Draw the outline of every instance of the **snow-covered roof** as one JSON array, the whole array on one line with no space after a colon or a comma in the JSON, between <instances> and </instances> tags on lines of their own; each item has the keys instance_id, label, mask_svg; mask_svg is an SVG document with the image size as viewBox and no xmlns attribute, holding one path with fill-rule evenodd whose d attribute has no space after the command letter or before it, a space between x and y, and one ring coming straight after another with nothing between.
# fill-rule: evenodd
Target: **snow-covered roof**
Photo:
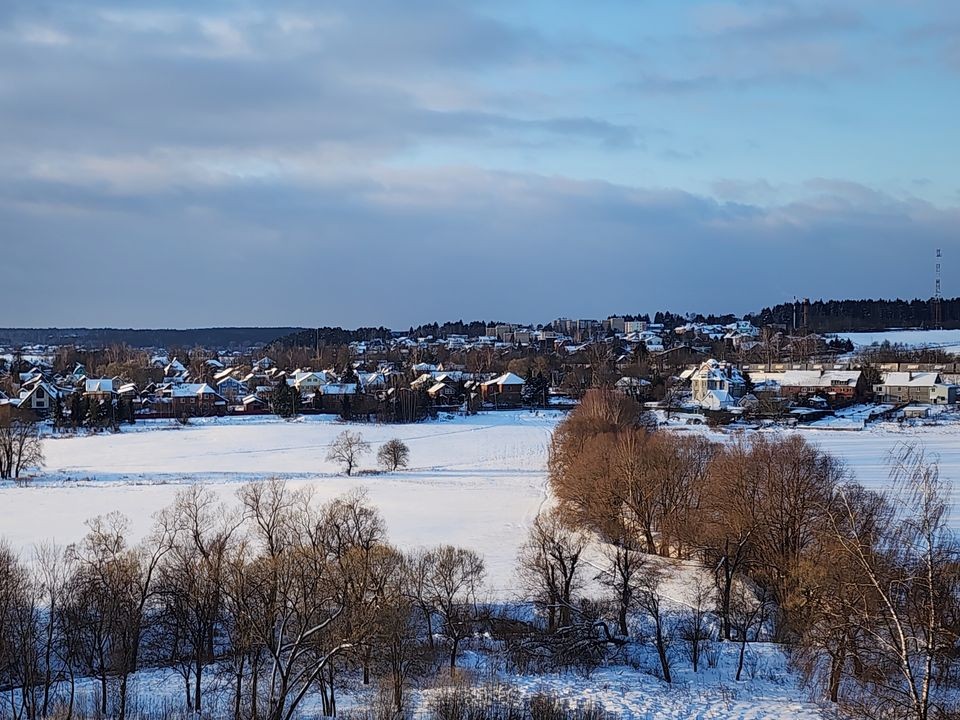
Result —
<instances>
[{"instance_id":1,"label":"snow-covered roof","mask_svg":"<svg viewBox=\"0 0 960 720\"><path fill-rule=\"evenodd\" d=\"M218 372L214 374L214 380L218 382L233 377L234 369L228 368Z\"/></svg>"},{"instance_id":2,"label":"snow-covered roof","mask_svg":"<svg viewBox=\"0 0 960 720\"><path fill-rule=\"evenodd\" d=\"M855 387L860 379L863 371L855 370L788 370L783 372L752 372L750 376L756 386L761 383L775 383L783 387L827 388L840 386Z\"/></svg>"},{"instance_id":3,"label":"snow-covered roof","mask_svg":"<svg viewBox=\"0 0 960 720\"><path fill-rule=\"evenodd\" d=\"M883 379L882 384L886 386L901 387L931 387L942 382L939 374L935 372L889 372L882 375Z\"/></svg>"},{"instance_id":4,"label":"snow-covered roof","mask_svg":"<svg viewBox=\"0 0 960 720\"><path fill-rule=\"evenodd\" d=\"M482 383L485 386L499 386L510 385L512 386L525 384L525 380L512 372L507 372L500 376Z\"/></svg>"},{"instance_id":5,"label":"snow-covered roof","mask_svg":"<svg viewBox=\"0 0 960 720\"><path fill-rule=\"evenodd\" d=\"M87 378L85 382L85 393L114 393L114 383L113 379L104 379L106 378L92 379Z\"/></svg>"},{"instance_id":6,"label":"snow-covered roof","mask_svg":"<svg viewBox=\"0 0 960 720\"><path fill-rule=\"evenodd\" d=\"M171 387L170 392L171 397L189 397L193 396L211 394L219 396L219 393L207 383L185 383Z\"/></svg>"},{"instance_id":7,"label":"snow-covered roof","mask_svg":"<svg viewBox=\"0 0 960 720\"><path fill-rule=\"evenodd\" d=\"M632 387L640 387L649 386L651 383L646 379L634 377L626 377L626 376L619 379L614 385L619 388Z\"/></svg>"},{"instance_id":8,"label":"snow-covered roof","mask_svg":"<svg viewBox=\"0 0 960 720\"><path fill-rule=\"evenodd\" d=\"M39 389L43 389L49 397L56 398L60 396L60 392L59 389L44 381L39 381L28 389L21 392L20 399L22 401L27 399Z\"/></svg>"},{"instance_id":9,"label":"snow-covered roof","mask_svg":"<svg viewBox=\"0 0 960 720\"><path fill-rule=\"evenodd\" d=\"M736 404L735 400L726 390L709 390L700 402L701 406L707 409L719 410L730 406Z\"/></svg>"},{"instance_id":10,"label":"snow-covered roof","mask_svg":"<svg viewBox=\"0 0 960 720\"><path fill-rule=\"evenodd\" d=\"M164 369L166 375L177 374L181 374L186 372L186 367L175 357Z\"/></svg>"},{"instance_id":11,"label":"snow-covered roof","mask_svg":"<svg viewBox=\"0 0 960 720\"><path fill-rule=\"evenodd\" d=\"M320 387L321 394L326 395L344 395L355 394L357 391L357 383L328 383Z\"/></svg>"}]
</instances>

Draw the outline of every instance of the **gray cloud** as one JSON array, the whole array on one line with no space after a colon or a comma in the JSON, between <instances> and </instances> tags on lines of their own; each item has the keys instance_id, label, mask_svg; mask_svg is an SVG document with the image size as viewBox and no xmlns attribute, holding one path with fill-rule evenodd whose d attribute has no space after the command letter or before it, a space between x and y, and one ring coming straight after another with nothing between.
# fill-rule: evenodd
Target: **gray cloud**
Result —
<instances>
[{"instance_id":1,"label":"gray cloud","mask_svg":"<svg viewBox=\"0 0 960 720\"><path fill-rule=\"evenodd\" d=\"M8 302L0 305L0 325L411 324L440 318L487 317L546 320L553 314L587 315L660 308L743 311L795 295L876 295L877 277L889 277L894 295L928 292L909 258L892 269L882 250L909 237L913 246L954 248L958 210L825 177L788 187L760 180L717 180L711 194L480 169L491 155L589 153L588 168L611 158L650 177L643 158L665 156L688 165L708 144L658 130L647 107L612 106L597 86L621 81L634 92L676 94L812 85L861 69L845 41L873 31L858 0L838 0L838 5L752 2L719 7L666 52L655 43L638 51L589 37L560 41L537 29L496 19L488 3L453 0L343 2L302 0L250 1L8 0L0 4L0 242ZM651 136L678 147L645 149ZM563 82L540 80L553 71Z\"/></svg>"},{"instance_id":2,"label":"gray cloud","mask_svg":"<svg viewBox=\"0 0 960 720\"><path fill-rule=\"evenodd\" d=\"M12 246L13 262L27 266L37 257L47 258L43 270L58 279L56 289L38 285L32 272L7 276L9 296L25 299L14 311L8 303L0 313L0 323L153 325L225 323L387 323L400 326L433 318L488 317L547 320L551 313L598 315L608 311L642 311L659 308L743 311L796 294L832 296L876 295L876 278L886 276L891 294L922 294L929 289L903 279L922 276L923 253L903 259L891 270L885 249L908 235L914 248L943 246L950 255L960 250L954 231L960 213L911 199L898 199L849 183L817 179L798 189L796 199L770 206L741 202L722 202L684 192L459 169L389 173L360 182L291 185L249 182L220 186L198 186L141 197L110 195L51 183L7 184L0 189L0 212L8 237L31 239Z\"/></svg>"}]
</instances>

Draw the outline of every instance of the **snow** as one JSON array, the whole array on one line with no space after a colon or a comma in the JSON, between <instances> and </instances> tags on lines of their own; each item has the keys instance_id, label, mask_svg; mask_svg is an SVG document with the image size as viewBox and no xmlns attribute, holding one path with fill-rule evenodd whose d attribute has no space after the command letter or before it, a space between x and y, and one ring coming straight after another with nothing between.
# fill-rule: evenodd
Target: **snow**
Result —
<instances>
[{"instance_id":1,"label":"snow","mask_svg":"<svg viewBox=\"0 0 960 720\"><path fill-rule=\"evenodd\" d=\"M843 460L853 479L869 489L882 492L891 490L889 458L904 443L917 443L925 452L928 459L938 461L941 478L954 488L952 495L953 504L948 515L948 523L954 531L960 531L960 509L957 505L956 487L960 476L960 423L956 419L940 424L900 424L893 422L878 422L864 426L863 421L866 406L857 406L860 410L852 409L849 416L825 419L810 426L790 429L774 426L760 430L746 429L713 430L704 425L675 425L670 428L675 432L697 432L719 441L731 440L738 432L796 433L811 443Z\"/></svg>"},{"instance_id":2,"label":"snow","mask_svg":"<svg viewBox=\"0 0 960 720\"><path fill-rule=\"evenodd\" d=\"M120 433L47 439L47 470L31 487L0 486L0 534L26 557L39 541L75 542L85 533L84 520L116 509L130 517L132 537L147 534L153 513L170 503L185 483L201 482L230 504L242 482L270 476L284 478L293 488L310 487L320 501L356 488L364 488L386 519L391 539L404 549L445 542L475 549L485 555L488 571L487 590L493 599L517 598L516 553L533 519L547 499L545 466L551 431L564 414L554 411L509 411L465 417L446 416L437 421L410 425L347 424L318 415L287 422L270 416L197 420L182 428L168 421L142 422ZM824 716L818 705L809 701L785 666L782 653L773 645L751 644L759 669L740 683L732 681L736 647L727 644L718 668L705 668L695 675L682 657L675 662L676 681L671 687L648 674L654 663L641 662L639 670L623 666L602 668L587 679L575 674L530 677L511 675L499 678L525 694L546 690L580 704L592 702L628 720L707 717L812 719ZM761 430L765 432L796 432L827 451L842 457L861 483L880 490L888 486L886 456L901 441L919 441L941 461L941 475L951 481L960 474L960 423L920 426L877 423L855 433L816 428ZM346 428L362 433L374 450L362 460L361 469L372 469L377 445L395 437L404 440L411 449L411 468L398 472L345 477L325 456L331 441ZM678 608L689 604L700 569L689 563L676 563L661 588L669 603ZM141 674L142 690L158 696L165 687L175 699L181 690L172 674L155 671ZM731 438L733 433L690 427L673 427L672 432L703 432L716 439ZM851 408L843 420L859 428L868 407ZM950 522L960 528L956 512Z\"/></svg>"},{"instance_id":3,"label":"snow","mask_svg":"<svg viewBox=\"0 0 960 720\"><path fill-rule=\"evenodd\" d=\"M839 337L848 339L857 347L868 346L887 342L921 348L940 348L950 352L960 352L960 330L931 330L902 329L898 330L888 330L880 332L847 332L835 333Z\"/></svg>"},{"instance_id":4,"label":"snow","mask_svg":"<svg viewBox=\"0 0 960 720\"><path fill-rule=\"evenodd\" d=\"M26 556L37 542L51 539L63 545L83 537L86 519L117 509L131 519L131 534L140 538L148 532L153 513L171 503L182 484L201 481L232 505L240 483L262 478L283 477L293 488L310 486L320 501L362 487L386 518L391 539L404 549L443 542L471 547L486 555L489 589L496 597L513 593L516 551L545 498L545 464L550 435L562 413L556 412L499 412L415 425L348 425L320 415L285 423L269 417L198 422L177 430L170 422L140 423L130 432L45 440L47 463L45 474L29 488L0 487L0 533ZM326 456L331 441L348 426L369 441L373 451L362 459L361 469L374 469L377 446L392 438L401 438L411 449L411 468L394 473L346 477Z\"/></svg>"}]
</instances>

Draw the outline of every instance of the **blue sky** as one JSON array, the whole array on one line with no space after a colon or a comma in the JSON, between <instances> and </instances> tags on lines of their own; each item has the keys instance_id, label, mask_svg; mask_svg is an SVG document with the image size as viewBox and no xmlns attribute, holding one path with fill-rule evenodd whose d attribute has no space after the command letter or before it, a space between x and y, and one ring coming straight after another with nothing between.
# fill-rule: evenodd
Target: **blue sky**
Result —
<instances>
[{"instance_id":1,"label":"blue sky","mask_svg":"<svg viewBox=\"0 0 960 720\"><path fill-rule=\"evenodd\" d=\"M734 0L730 2L514 0L305 1L7 0L0 8L0 242L9 302L0 305L0 325L183 326L218 324L408 324L461 317L546 321L557 315L589 316L658 310L744 312L794 297L930 296L934 248L944 248L945 292L960 295L951 267L960 267L960 141L960 4L941 0Z\"/></svg>"}]
</instances>

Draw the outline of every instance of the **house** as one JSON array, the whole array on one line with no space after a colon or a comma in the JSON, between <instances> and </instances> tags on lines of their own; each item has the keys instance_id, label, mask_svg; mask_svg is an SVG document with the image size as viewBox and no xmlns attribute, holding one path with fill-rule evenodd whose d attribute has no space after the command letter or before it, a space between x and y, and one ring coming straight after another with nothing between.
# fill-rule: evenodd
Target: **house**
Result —
<instances>
[{"instance_id":1,"label":"house","mask_svg":"<svg viewBox=\"0 0 960 720\"><path fill-rule=\"evenodd\" d=\"M882 382L873 387L874 398L879 402L890 403L952 404L957 402L957 385L945 383L938 372L887 372L882 375Z\"/></svg>"},{"instance_id":2,"label":"house","mask_svg":"<svg viewBox=\"0 0 960 720\"><path fill-rule=\"evenodd\" d=\"M780 372L770 372L758 371L750 373L750 378L754 385L755 392L765 392L778 395L785 400L809 402L813 397L820 397L832 406L847 404L863 397L866 393L861 370L853 370L820 369L818 370L787 370Z\"/></svg>"},{"instance_id":3,"label":"house","mask_svg":"<svg viewBox=\"0 0 960 720\"><path fill-rule=\"evenodd\" d=\"M616 381L614 388L622 393L636 397L645 397L649 390L651 384L648 380L641 378L629 376L625 376Z\"/></svg>"},{"instance_id":4,"label":"house","mask_svg":"<svg viewBox=\"0 0 960 720\"><path fill-rule=\"evenodd\" d=\"M136 399L139 395L139 391L135 383L127 383L120 386L117 391L118 395L122 398L128 400Z\"/></svg>"},{"instance_id":5,"label":"house","mask_svg":"<svg viewBox=\"0 0 960 720\"><path fill-rule=\"evenodd\" d=\"M213 387L206 383L182 383L171 386L164 391L164 396L169 399L170 411L174 417L209 416L221 416L226 414L227 400L216 391Z\"/></svg>"},{"instance_id":6,"label":"house","mask_svg":"<svg viewBox=\"0 0 960 720\"><path fill-rule=\"evenodd\" d=\"M288 384L292 384L295 387L302 393L307 393L314 392L320 387L330 381L330 378L326 372L322 371L317 372L307 371L295 371L289 380Z\"/></svg>"},{"instance_id":7,"label":"house","mask_svg":"<svg viewBox=\"0 0 960 720\"><path fill-rule=\"evenodd\" d=\"M481 392L484 401L493 403L498 406L519 406L522 401L522 391L526 381L512 372L507 372L500 376L485 382L481 383Z\"/></svg>"},{"instance_id":8,"label":"house","mask_svg":"<svg viewBox=\"0 0 960 720\"><path fill-rule=\"evenodd\" d=\"M360 384L364 391L369 392L373 392L386 389L388 385L388 380L386 374L379 372L367 372L359 373L359 378Z\"/></svg>"},{"instance_id":9,"label":"house","mask_svg":"<svg viewBox=\"0 0 960 720\"><path fill-rule=\"evenodd\" d=\"M110 401L116 393L114 382L112 379L100 378L91 379L87 378L84 384L84 396L91 400Z\"/></svg>"},{"instance_id":10,"label":"house","mask_svg":"<svg viewBox=\"0 0 960 720\"><path fill-rule=\"evenodd\" d=\"M245 384L231 375L228 375L216 382L216 389L219 394L226 399L232 402L245 395L248 389Z\"/></svg>"},{"instance_id":11,"label":"house","mask_svg":"<svg viewBox=\"0 0 960 720\"><path fill-rule=\"evenodd\" d=\"M711 410L715 411L726 410L732 407L738 406L738 400L731 395L728 391L720 389L709 389L699 401L701 407L706 410Z\"/></svg>"},{"instance_id":12,"label":"house","mask_svg":"<svg viewBox=\"0 0 960 720\"><path fill-rule=\"evenodd\" d=\"M701 404L706 400L711 406L720 403L735 404L737 400L745 394L746 383L738 368L729 363L710 359L703 363L687 376L691 383L693 401ZM686 380L685 373L681 377Z\"/></svg>"},{"instance_id":13,"label":"house","mask_svg":"<svg viewBox=\"0 0 960 720\"><path fill-rule=\"evenodd\" d=\"M175 378L184 378L187 373L187 368L176 358L175 358L164 367L164 377L168 379Z\"/></svg>"},{"instance_id":14,"label":"house","mask_svg":"<svg viewBox=\"0 0 960 720\"><path fill-rule=\"evenodd\" d=\"M22 390L19 400L19 407L33 411L37 416L42 417L48 415L52 411L58 397L60 397L60 391L52 385L42 380L32 384L29 388Z\"/></svg>"},{"instance_id":15,"label":"house","mask_svg":"<svg viewBox=\"0 0 960 720\"><path fill-rule=\"evenodd\" d=\"M443 382L438 382L427 389L427 393L437 405L448 405L455 404L459 398L459 393L456 386Z\"/></svg>"},{"instance_id":16,"label":"house","mask_svg":"<svg viewBox=\"0 0 960 720\"><path fill-rule=\"evenodd\" d=\"M242 398L241 404L242 412L245 414L260 414L269 412L269 404L255 394L250 394Z\"/></svg>"}]
</instances>

